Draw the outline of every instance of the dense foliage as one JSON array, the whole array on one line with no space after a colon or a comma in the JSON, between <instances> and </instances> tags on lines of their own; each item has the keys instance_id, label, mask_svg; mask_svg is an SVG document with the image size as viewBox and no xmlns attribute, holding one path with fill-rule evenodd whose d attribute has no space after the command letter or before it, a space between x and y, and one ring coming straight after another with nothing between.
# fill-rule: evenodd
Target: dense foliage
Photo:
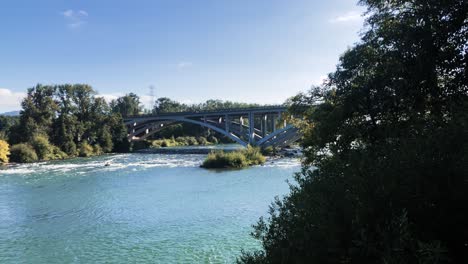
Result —
<instances>
[{"instance_id":1,"label":"dense foliage","mask_svg":"<svg viewBox=\"0 0 468 264\"><path fill-rule=\"evenodd\" d=\"M162 97L157 99L154 106L153 113L183 112L209 111L215 110L226 109L238 108L257 107L262 105L257 104L236 102L210 99L203 103L195 104L186 104L178 102L166 97Z\"/></svg>"},{"instance_id":2,"label":"dense foliage","mask_svg":"<svg viewBox=\"0 0 468 264\"><path fill-rule=\"evenodd\" d=\"M38 160L45 160L60 159L77 156L87 156L99 154L103 152L117 152L128 151L129 145L127 138L127 131L117 104L112 110L102 97L97 97L96 92L88 85L77 84L73 85L66 84L62 85L47 86L39 85L29 89L26 97L22 102L22 108L18 122L14 120L4 121L2 127L7 127L4 133L11 144L18 144L11 147L11 161L20 162L32 162Z\"/></svg>"},{"instance_id":3,"label":"dense foliage","mask_svg":"<svg viewBox=\"0 0 468 264\"><path fill-rule=\"evenodd\" d=\"M151 143L151 147L154 148L166 147L183 146L208 145L213 143L208 141L205 137L199 136L200 137L186 136L176 137L178 138L173 137L166 139L162 139L152 140Z\"/></svg>"},{"instance_id":4,"label":"dense foliage","mask_svg":"<svg viewBox=\"0 0 468 264\"><path fill-rule=\"evenodd\" d=\"M10 154L9 145L6 141L0 139L0 166L3 163L8 163L9 160L8 155Z\"/></svg>"},{"instance_id":5,"label":"dense foliage","mask_svg":"<svg viewBox=\"0 0 468 264\"><path fill-rule=\"evenodd\" d=\"M258 221L253 235L262 241L263 250L242 254L239 263L468 263L468 135L468 43L468 2L461 0L431 1L413 0L361 0L368 8L367 26L362 36L362 41L343 55L335 72L329 75L329 83L292 99L291 113L304 116L298 123L304 133L303 145L306 158L302 172L296 175L297 184L291 186L291 193L282 200L277 199L271 207L269 218Z\"/></svg>"},{"instance_id":6,"label":"dense foliage","mask_svg":"<svg viewBox=\"0 0 468 264\"><path fill-rule=\"evenodd\" d=\"M141 112L142 108L141 106L139 97L135 94L134 93L130 93L128 94L110 102L110 106L113 112L118 113L119 113L123 116L126 116L137 115Z\"/></svg>"},{"instance_id":7,"label":"dense foliage","mask_svg":"<svg viewBox=\"0 0 468 264\"><path fill-rule=\"evenodd\" d=\"M265 163L266 159L262 154L259 148L248 146L247 148L230 152L218 151L214 151L208 154L201 167L206 168L242 168L253 165L259 165Z\"/></svg>"},{"instance_id":8,"label":"dense foliage","mask_svg":"<svg viewBox=\"0 0 468 264\"><path fill-rule=\"evenodd\" d=\"M30 144L24 143L20 143L15 145L14 144L11 148L10 153L10 160L14 162L23 163L28 163L38 161L39 158L34 149Z\"/></svg>"},{"instance_id":9,"label":"dense foliage","mask_svg":"<svg viewBox=\"0 0 468 264\"><path fill-rule=\"evenodd\" d=\"M19 117L17 116L6 116L0 115L0 139L7 140L8 140L9 136L12 127L18 124L19 120Z\"/></svg>"}]
</instances>

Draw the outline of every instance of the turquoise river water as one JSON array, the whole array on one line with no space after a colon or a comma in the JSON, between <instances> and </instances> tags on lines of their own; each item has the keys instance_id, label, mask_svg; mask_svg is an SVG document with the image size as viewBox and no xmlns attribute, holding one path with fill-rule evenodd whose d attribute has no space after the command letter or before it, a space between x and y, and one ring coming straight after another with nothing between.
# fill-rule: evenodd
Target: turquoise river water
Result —
<instances>
[{"instance_id":1,"label":"turquoise river water","mask_svg":"<svg viewBox=\"0 0 468 264\"><path fill-rule=\"evenodd\" d=\"M250 237L251 227L261 215L266 216L268 207L275 197L287 194L289 190L286 180L291 180L294 172L299 171L299 161L294 159L281 159L265 165L239 170L217 171L198 168L205 155L134 154L123 154L16 166L0 170L0 263L197 263L234 263L242 248L248 250L259 248L259 242ZM109 161L110 166L104 166Z\"/></svg>"}]
</instances>

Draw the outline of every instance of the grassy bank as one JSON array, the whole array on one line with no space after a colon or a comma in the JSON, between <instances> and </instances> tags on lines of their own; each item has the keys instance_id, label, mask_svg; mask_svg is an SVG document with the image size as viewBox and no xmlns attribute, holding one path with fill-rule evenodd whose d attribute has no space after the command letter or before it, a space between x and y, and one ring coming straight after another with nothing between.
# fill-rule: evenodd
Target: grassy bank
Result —
<instances>
[{"instance_id":1,"label":"grassy bank","mask_svg":"<svg viewBox=\"0 0 468 264\"><path fill-rule=\"evenodd\" d=\"M167 147L184 146L208 145L209 145L218 143L217 142L210 142L207 138L199 136L200 137L184 136L183 137L179 137L175 138L173 137L165 139L158 139L150 141L150 147L155 148Z\"/></svg>"},{"instance_id":2,"label":"grassy bank","mask_svg":"<svg viewBox=\"0 0 468 264\"><path fill-rule=\"evenodd\" d=\"M204 161L201 167L206 168L242 168L247 167L253 165L258 165L263 164L266 160L265 155L264 157L259 148L249 146L248 148L235 151L231 152L217 151L211 152Z\"/></svg>"}]
</instances>

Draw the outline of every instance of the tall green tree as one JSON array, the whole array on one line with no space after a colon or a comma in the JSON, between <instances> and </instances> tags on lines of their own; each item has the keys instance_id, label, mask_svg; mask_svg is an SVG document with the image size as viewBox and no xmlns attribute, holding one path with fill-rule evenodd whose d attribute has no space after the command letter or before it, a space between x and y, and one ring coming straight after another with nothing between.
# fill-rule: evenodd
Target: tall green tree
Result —
<instances>
[{"instance_id":1,"label":"tall green tree","mask_svg":"<svg viewBox=\"0 0 468 264\"><path fill-rule=\"evenodd\" d=\"M54 99L55 87L38 84L35 87L28 89L27 96L21 103L22 109L20 113L20 121L13 134L11 139L12 143L25 142L32 140L36 134L42 134L47 135L51 133L52 125L58 106Z\"/></svg>"},{"instance_id":2,"label":"tall green tree","mask_svg":"<svg viewBox=\"0 0 468 264\"><path fill-rule=\"evenodd\" d=\"M254 236L262 241L263 250L243 254L238 262L245 263L468 263L468 188L468 82L467 78L468 2L457 0L436 1L408 0L362 0L368 9L367 25L361 41L342 56L336 71L330 75L328 84L292 98L291 112L305 117L297 122L304 133L303 143L306 157L302 173L296 175L297 184L291 186L291 193L282 200L276 200L267 219L261 219L255 228Z\"/></svg>"},{"instance_id":3,"label":"tall green tree","mask_svg":"<svg viewBox=\"0 0 468 264\"><path fill-rule=\"evenodd\" d=\"M123 116L138 115L142 109L139 96L133 93L130 93L126 95L118 98L118 99L112 101L110 105L113 112L118 113L119 113Z\"/></svg>"},{"instance_id":4,"label":"tall green tree","mask_svg":"<svg viewBox=\"0 0 468 264\"><path fill-rule=\"evenodd\" d=\"M189 109L190 108L186 105L166 97L162 97L157 99L154 106L153 113L157 114L162 113L177 112L181 112L188 111Z\"/></svg>"},{"instance_id":5,"label":"tall green tree","mask_svg":"<svg viewBox=\"0 0 468 264\"><path fill-rule=\"evenodd\" d=\"M128 151L129 146L126 136L127 131L120 113L113 113L104 99L96 96L96 92L91 86L84 84L66 84L46 86L39 85L28 90L28 95L22 103L23 109L20 114L19 124L10 126L10 143L17 143L21 142L28 143L12 148L16 161L28 161L64 158L76 156L80 154L88 156L113 151Z\"/></svg>"}]
</instances>

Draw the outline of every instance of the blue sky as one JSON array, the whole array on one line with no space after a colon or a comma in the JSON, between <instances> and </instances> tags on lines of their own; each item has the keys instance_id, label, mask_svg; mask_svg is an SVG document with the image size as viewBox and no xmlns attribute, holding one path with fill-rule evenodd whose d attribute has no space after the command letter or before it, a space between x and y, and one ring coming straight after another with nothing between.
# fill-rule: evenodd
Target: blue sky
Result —
<instances>
[{"instance_id":1,"label":"blue sky","mask_svg":"<svg viewBox=\"0 0 468 264\"><path fill-rule=\"evenodd\" d=\"M279 103L321 81L327 73L333 71L340 55L358 39L363 20L361 15L364 9L354 0L313 1L309 0L140 0L129 1L107 0L41 0L1 0L0 8L0 112L19 109L19 103L27 88L36 84L85 83L92 85L104 98L111 99L126 93L133 92L142 96L143 102L149 104L149 86L154 84L156 97L168 97L187 103L216 99L263 103Z\"/></svg>"}]
</instances>

